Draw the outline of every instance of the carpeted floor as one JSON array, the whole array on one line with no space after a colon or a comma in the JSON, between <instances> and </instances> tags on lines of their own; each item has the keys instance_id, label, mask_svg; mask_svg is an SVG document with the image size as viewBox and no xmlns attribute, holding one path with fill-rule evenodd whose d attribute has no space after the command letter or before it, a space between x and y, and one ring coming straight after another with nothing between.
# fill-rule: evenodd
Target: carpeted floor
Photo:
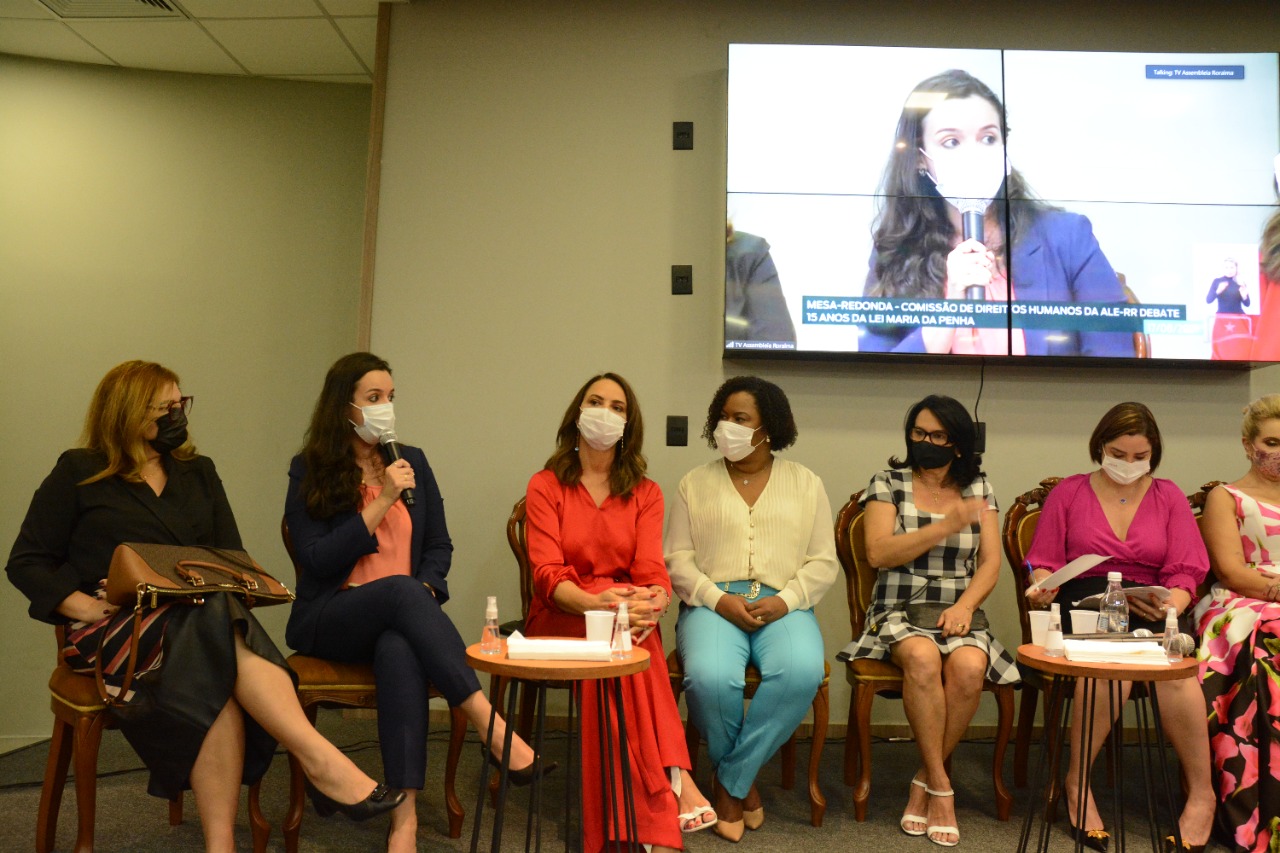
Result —
<instances>
[{"instance_id":1,"label":"carpeted floor","mask_svg":"<svg viewBox=\"0 0 1280 853\"><path fill-rule=\"evenodd\" d=\"M821 786L829 805L821 828L811 827L804 775L809 744L801 743L796 790L780 788L778 758L765 767L760 780L766 811L766 824L734 846L707 831L686 837L692 853L719 853L784 850L790 853L849 849L912 850L922 853L938 849L925 838L907 837L897 828L916 754L911 742L881 742L873 747L873 785L867 821L854 820L850 789L842 781L842 742L828 742L823 756ZM115 731L104 734L99 766L96 849L105 853L166 853L203 849L193 798L187 795L185 823L169 827L166 802L145 795L145 776L136 757ZM1010 851L1016 849L1028 792L1012 788L1012 762L1005 772L1015 797L1014 818L1006 824L997 820L990 772L991 744L981 742L961 744L952 764L962 851ZM0 851L32 851L47 743L0 756ZM445 731L433 734L428 788L419 796L419 851L469 851L480 763L478 747L469 742L459 769L458 793L468 814L461 839L448 839L442 788ZM300 851L376 851L382 848L387 823L383 818L356 825L339 816L321 821L309 807L301 828ZM376 778L380 776L375 721L321 713L320 729ZM564 851L562 830L565 741L561 734L546 751L562 761L545 794L543 844L548 851ZM287 761L279 756L263 784L263 813L276 827L267 846L270 851L285 850L278 826L287 805ZM1149 847L1140 792L1140 761L1125 754L1128 840L1133 850ZM523 851L527 793L514 792L505 823L503 853ZM75 793L70 783L63 798L56 850L70 851L76 832ZM1051 849L1068 850L1072 844L1062 818L1051 830ZM240 850L252 850L244 804L236 831ZM488 849L492 812L486 806L482 843ZM703 752L698 782L709 786L708 762ZM1108 788L1099 785L1100 802L1107 803Z\"/></svg>"}]
</instances>

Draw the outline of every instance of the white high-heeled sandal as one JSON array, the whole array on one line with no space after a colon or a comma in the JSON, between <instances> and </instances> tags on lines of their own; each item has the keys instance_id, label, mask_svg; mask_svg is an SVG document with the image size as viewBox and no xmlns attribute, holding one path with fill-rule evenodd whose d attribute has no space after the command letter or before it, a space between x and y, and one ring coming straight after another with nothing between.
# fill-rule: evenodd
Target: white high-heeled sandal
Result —
<instances>
[{"instance_id":1,"label":"white high-heeled sandal","mask_svg":"<svg viewBox=\"0 0 1280 853\"><path fill-rule=\"evenodd\" d=\"M945 847L955 847L959 842L960 832L957 826L935 825L928 825L926 830L929 840L933 843ZM937 797L954 797L954 790L944 791L936 791L926 786L926 790L929 795ZM934 838L934 833L944 834L953 834L957 837L953 842Z\"/></svg>"},{"instance_id":2,"label":"white high-heeled sandal","mask_svg":"<svg viewBox=\"0 0 1280 853\"><path fill-rule=\"evenodd\" d=\"M927 824L927 817L908 813L904 813L900 819L900 828L907 836L917 837L925 835L928 830L919 830L909 829L907 825L909 823ZM928 790L926 783L917 778L913 777L911 781L911 785L920 787Z\"/></svg>"},{"instance_id":3,"label":"white high-heeled sandal","mask_svg":"<svg viewBox=\"0 0 1280 853\"><path fill-rule=\"evenodd\" d=\"M691 834L713 826L719 821L712 806L708 805L697 806L692 812L679 814L678 818L680 830L683 834ZM669 768L671 779L671 788L678 801L682 790L681 768L677 767ZM704 816L708 814L712 816L712 820L704 820Z\"/></svg>"}]
</instances>

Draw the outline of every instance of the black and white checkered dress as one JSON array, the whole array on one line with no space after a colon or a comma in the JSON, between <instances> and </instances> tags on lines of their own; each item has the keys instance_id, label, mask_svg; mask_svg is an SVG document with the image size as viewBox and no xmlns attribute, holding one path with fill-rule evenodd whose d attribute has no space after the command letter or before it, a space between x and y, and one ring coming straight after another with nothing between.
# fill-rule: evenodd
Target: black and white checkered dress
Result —
<instances>
[{"instance_id":1,"label":"black and white checkered dress","mask_svg":"<svg viewBox=\"0 0 1280 853\"><path fill-rule=\"evenodd\" d=\"M841 660L859 658L890 659L890 645L914 635L933 639L944 656L966 645L982 649L989 654L988 680L1008 684L1020 681L1016 663L1004 648L985 630L944 638L939 631L930 632L911 626L904 617L907 602L953 604L966 589L975 570L981 529L975 524L940 543L908 564L880 572L867 617L865 633L836 655ZM861 500L863 507L869 501L892 502L897 508L896 534L909 533L942 519L943 515L919 510L914 501L911 469L882 471L874 476ZM984 475L963 490L962 497L983 497L992 509L998 509L991 487Z\"/></svg>"}]
</instances>

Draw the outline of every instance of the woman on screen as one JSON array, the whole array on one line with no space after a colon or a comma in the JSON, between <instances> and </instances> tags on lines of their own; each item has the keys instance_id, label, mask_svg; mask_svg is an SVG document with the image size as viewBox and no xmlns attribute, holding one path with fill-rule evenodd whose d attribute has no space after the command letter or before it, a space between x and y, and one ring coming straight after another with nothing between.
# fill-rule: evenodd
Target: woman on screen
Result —
<instances>
[{"instance_id":1,"label":"woman on screen","mask_svg":"<svg viewBox=\"0 0 1280 853\"><path fill-rule=\"evenodd\" d=\"M1022 175L1006 166L1004 107L990 87L963 70L949 70L920 82L905 101L882 185L883 206L873 229L873 251L863 294L868 296L908 299L1057 303L1125 303L1126 295L1084 216L1059 210L1033 198ZM859 348L863 352L918 352L987 355L1067 355L1133 357L1132 333L1085 331L1079 318L1068 316L1074 322L1057 329L1024 326L1017 316L1011 328L928 327L879 325L862 327Z\"/></svg>"}]
</instances>

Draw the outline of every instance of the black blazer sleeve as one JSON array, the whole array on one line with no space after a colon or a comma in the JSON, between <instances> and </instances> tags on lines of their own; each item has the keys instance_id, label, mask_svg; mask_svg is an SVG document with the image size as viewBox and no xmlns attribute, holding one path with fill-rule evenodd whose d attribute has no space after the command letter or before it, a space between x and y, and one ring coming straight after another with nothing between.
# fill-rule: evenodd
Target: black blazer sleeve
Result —
<instances>
[{"instance_id":1,"label":"black blazer sleeve","mask_svg":"<svg viewBox=\"0 0 1280 853\"><path fill-rule=\"evenodd\" d=\"M417 487L415 505L411 510L414 530L413 557L415 578L430 585L440 603L445 603L449 597L446 577L451 566L452 546L446 523L443 500L432 470L423 452L415 447L404 447L402 453L414 469Z\"/></svg>"},{"instance_id":2,"label":"black blazer sleeve","mask_svg":"<svg viewBox=\"0 0 1280 853\"><path fill-rule=\"evenodd\" d=\"M88 475L72 451L62 454L54 468L35 492L10 554L6 569L9 580L30 600L29 613L32 618L55 624L66 621L56 613L56 608L67 596L78 590L91 591L96 581L84 577L70 561L69 549L78 514L76 484Z\"/></svg>"}]
</instances>

